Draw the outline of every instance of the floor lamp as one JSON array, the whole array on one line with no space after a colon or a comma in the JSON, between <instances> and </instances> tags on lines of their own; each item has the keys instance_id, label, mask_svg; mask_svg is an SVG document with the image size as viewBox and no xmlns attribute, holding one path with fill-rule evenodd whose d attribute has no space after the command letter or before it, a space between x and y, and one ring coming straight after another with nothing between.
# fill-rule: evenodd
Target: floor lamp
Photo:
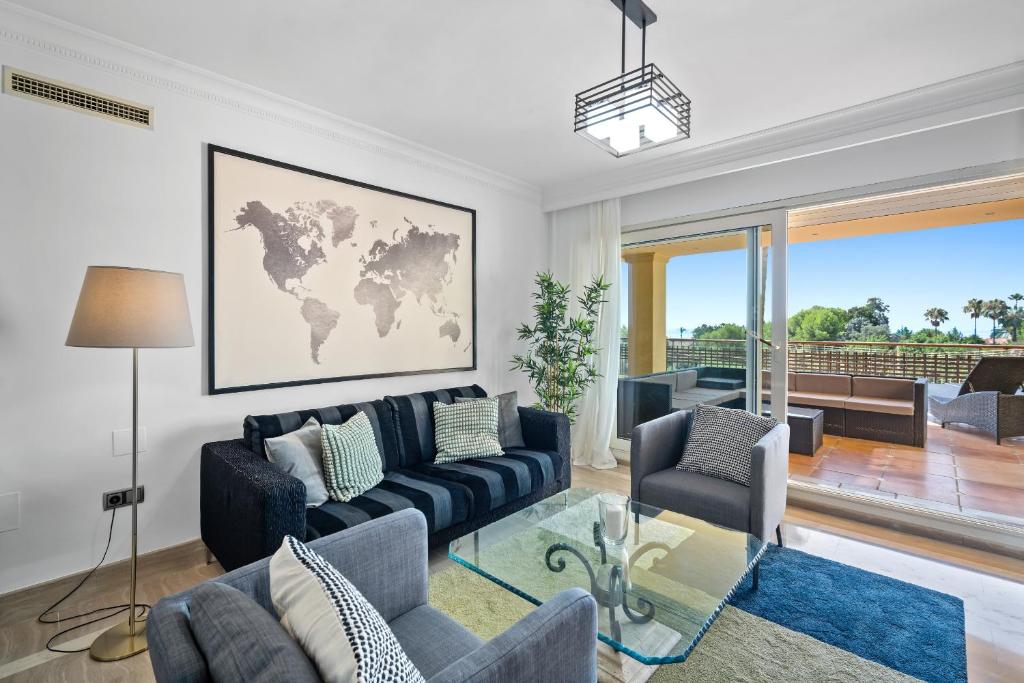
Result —
<instances>
[{"instance_id":1,"label":"floor lamp","mask_svg":"<svg viewBox=\"0 0 1024 683\"><path fill-rule=\"evenodd\" d=\"M121 267L89 266L86 272L67 340L66 346L101 348L132 348L132 516L129 617L127 622L117 624L101 634L92 644L89 655L100 662L119 660L147 650L145 623L136 619L138 443L138 361L140 348L188 347L194 344L183 278L179 273Z\"/></svg>"}]
</instances>

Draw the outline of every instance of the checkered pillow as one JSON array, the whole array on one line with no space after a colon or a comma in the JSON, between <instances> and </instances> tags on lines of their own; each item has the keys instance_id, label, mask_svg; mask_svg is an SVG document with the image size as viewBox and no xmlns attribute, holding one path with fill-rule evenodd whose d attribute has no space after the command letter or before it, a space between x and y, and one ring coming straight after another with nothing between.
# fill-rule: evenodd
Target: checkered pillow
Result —
<instances>
[{"instance_id":1,"label":"checkered pillow","mask_svg":"<svg viewBox=\"0 0 1024 683\"><path fill-rule=\"evenodd\" d=\"M379 484L383 480L382 461L377 446L372 425L367 415L361 410L342 425L322 425L323 466L327 490L331 500L347 502Z\"/></svg>"},{"instance_id":2,"label":"checkered pillow","mask_svg":"<svg viewBox=\"0 0 1024 683\"><path fill-rule=\"evenodd\" d=\"M776 420L755 415L743 410L698 404L694 410L689 433L682 458L676 468L735 482L746 486L750 486L751 470L751 452L754 445L778 424Z\"/></svg>"},{"instance_id":3,"label":"checkered pillow","mask_svg":"<svg viewBox=\"0 0 1024 683\"><path fill-rule=\"evenodd\" d=\"M433 403L435 442L437 452L435 463L447 463L468 459L503 455L498 436L499 401L496 397L456 403L449 405L438 402Z\"/></svg>"}]
</instances>

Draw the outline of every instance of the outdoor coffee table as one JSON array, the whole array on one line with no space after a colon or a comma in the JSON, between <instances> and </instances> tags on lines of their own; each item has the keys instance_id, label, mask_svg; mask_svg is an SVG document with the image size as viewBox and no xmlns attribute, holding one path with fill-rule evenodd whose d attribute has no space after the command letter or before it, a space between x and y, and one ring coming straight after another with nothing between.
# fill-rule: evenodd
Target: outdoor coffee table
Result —
<instances>
[{"instance_id":1,"label":"outdoor coffee table","mask_svg":"<svg viewBox=\"0 0 1024 683\"><path fill-rule=\"evenodd\" d=\"M603 544L596 491L575 487L538 503L450 543L449 558L537 605L570 587L580 587L592 593L599 605L599 651L602 680L643 681L652 674L656 665L684 662L743 580L755 567L767 546L754 536L653 507L632 503L626 542L618 547Z\"/></svg>"},{"instance_id":2,"label":"outdoor coffee table","mask_svg":"<svg viewBox=\"0 0 1024 683\"><path fill-rule=\"evenodd\" d=\"M794 453L813 456L821 448L823 441L823 420L824 413L821 409L793 406L787 406L787 419L791 432L790 446L789 450ZM768 417L771 413L769 404L762 404L762 413Z\"/></svg>"}]
</instances>

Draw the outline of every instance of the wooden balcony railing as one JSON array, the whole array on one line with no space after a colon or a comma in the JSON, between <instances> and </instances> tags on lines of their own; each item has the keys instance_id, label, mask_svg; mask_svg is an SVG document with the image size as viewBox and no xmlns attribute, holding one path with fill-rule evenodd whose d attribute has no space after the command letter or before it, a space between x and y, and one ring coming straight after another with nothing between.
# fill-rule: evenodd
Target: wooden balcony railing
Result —
<instances>
[{"instance_id":1,"label":"wooden balcony railing","mask_svg":"<svg viewBox=\"0 0 1024 683\"><path fill-rule=\"evenodd\" d=\"M1024 345L928 344L891 342L791 341L788 346L789 370L795 372L815 372L901 378L925 378L934 383L961 383L982 355L1024 355ZM666 343L667 370L697 366L741 368L746 365L746 342L742 340L708 340L669 338ZM620 346L620 375L628 374L628 339L622 338ZM770 365L770 350L762 348L763 368Z\"/></svg>"}]
</instances>

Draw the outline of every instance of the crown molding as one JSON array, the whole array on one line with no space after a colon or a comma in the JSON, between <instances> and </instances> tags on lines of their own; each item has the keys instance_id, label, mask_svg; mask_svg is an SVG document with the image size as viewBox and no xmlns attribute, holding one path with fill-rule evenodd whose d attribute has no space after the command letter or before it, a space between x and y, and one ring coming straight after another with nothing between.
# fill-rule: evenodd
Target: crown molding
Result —
<instances>
[{"instance_id":1,"label":"crown molding","mask_svg":"<svg viewBox=\"0 0 1024 683\"><path fill-rule=\"evenodd\" d=\"M24 48L79 65L106 72L133 82L173 93L322 138L348 147L396 161L426 171L511 194L533 202L540 202L541 189L529 183L364 124L186 63L42 13L0 0L0 42Z\"/></svg>"},{"instance_id":2,"label":"crown molding","mask_svg":"<svg viewBox=\"0 0 1024 683\"><path fill-rule=\"evenodd\" d=\"M878 141L1024 109L1024 60L948 80L854 106L676 153L647 163L546 187L542 208L550 211L610 198L630 195L710 177Z\"/></svg>"}]
</instances>

